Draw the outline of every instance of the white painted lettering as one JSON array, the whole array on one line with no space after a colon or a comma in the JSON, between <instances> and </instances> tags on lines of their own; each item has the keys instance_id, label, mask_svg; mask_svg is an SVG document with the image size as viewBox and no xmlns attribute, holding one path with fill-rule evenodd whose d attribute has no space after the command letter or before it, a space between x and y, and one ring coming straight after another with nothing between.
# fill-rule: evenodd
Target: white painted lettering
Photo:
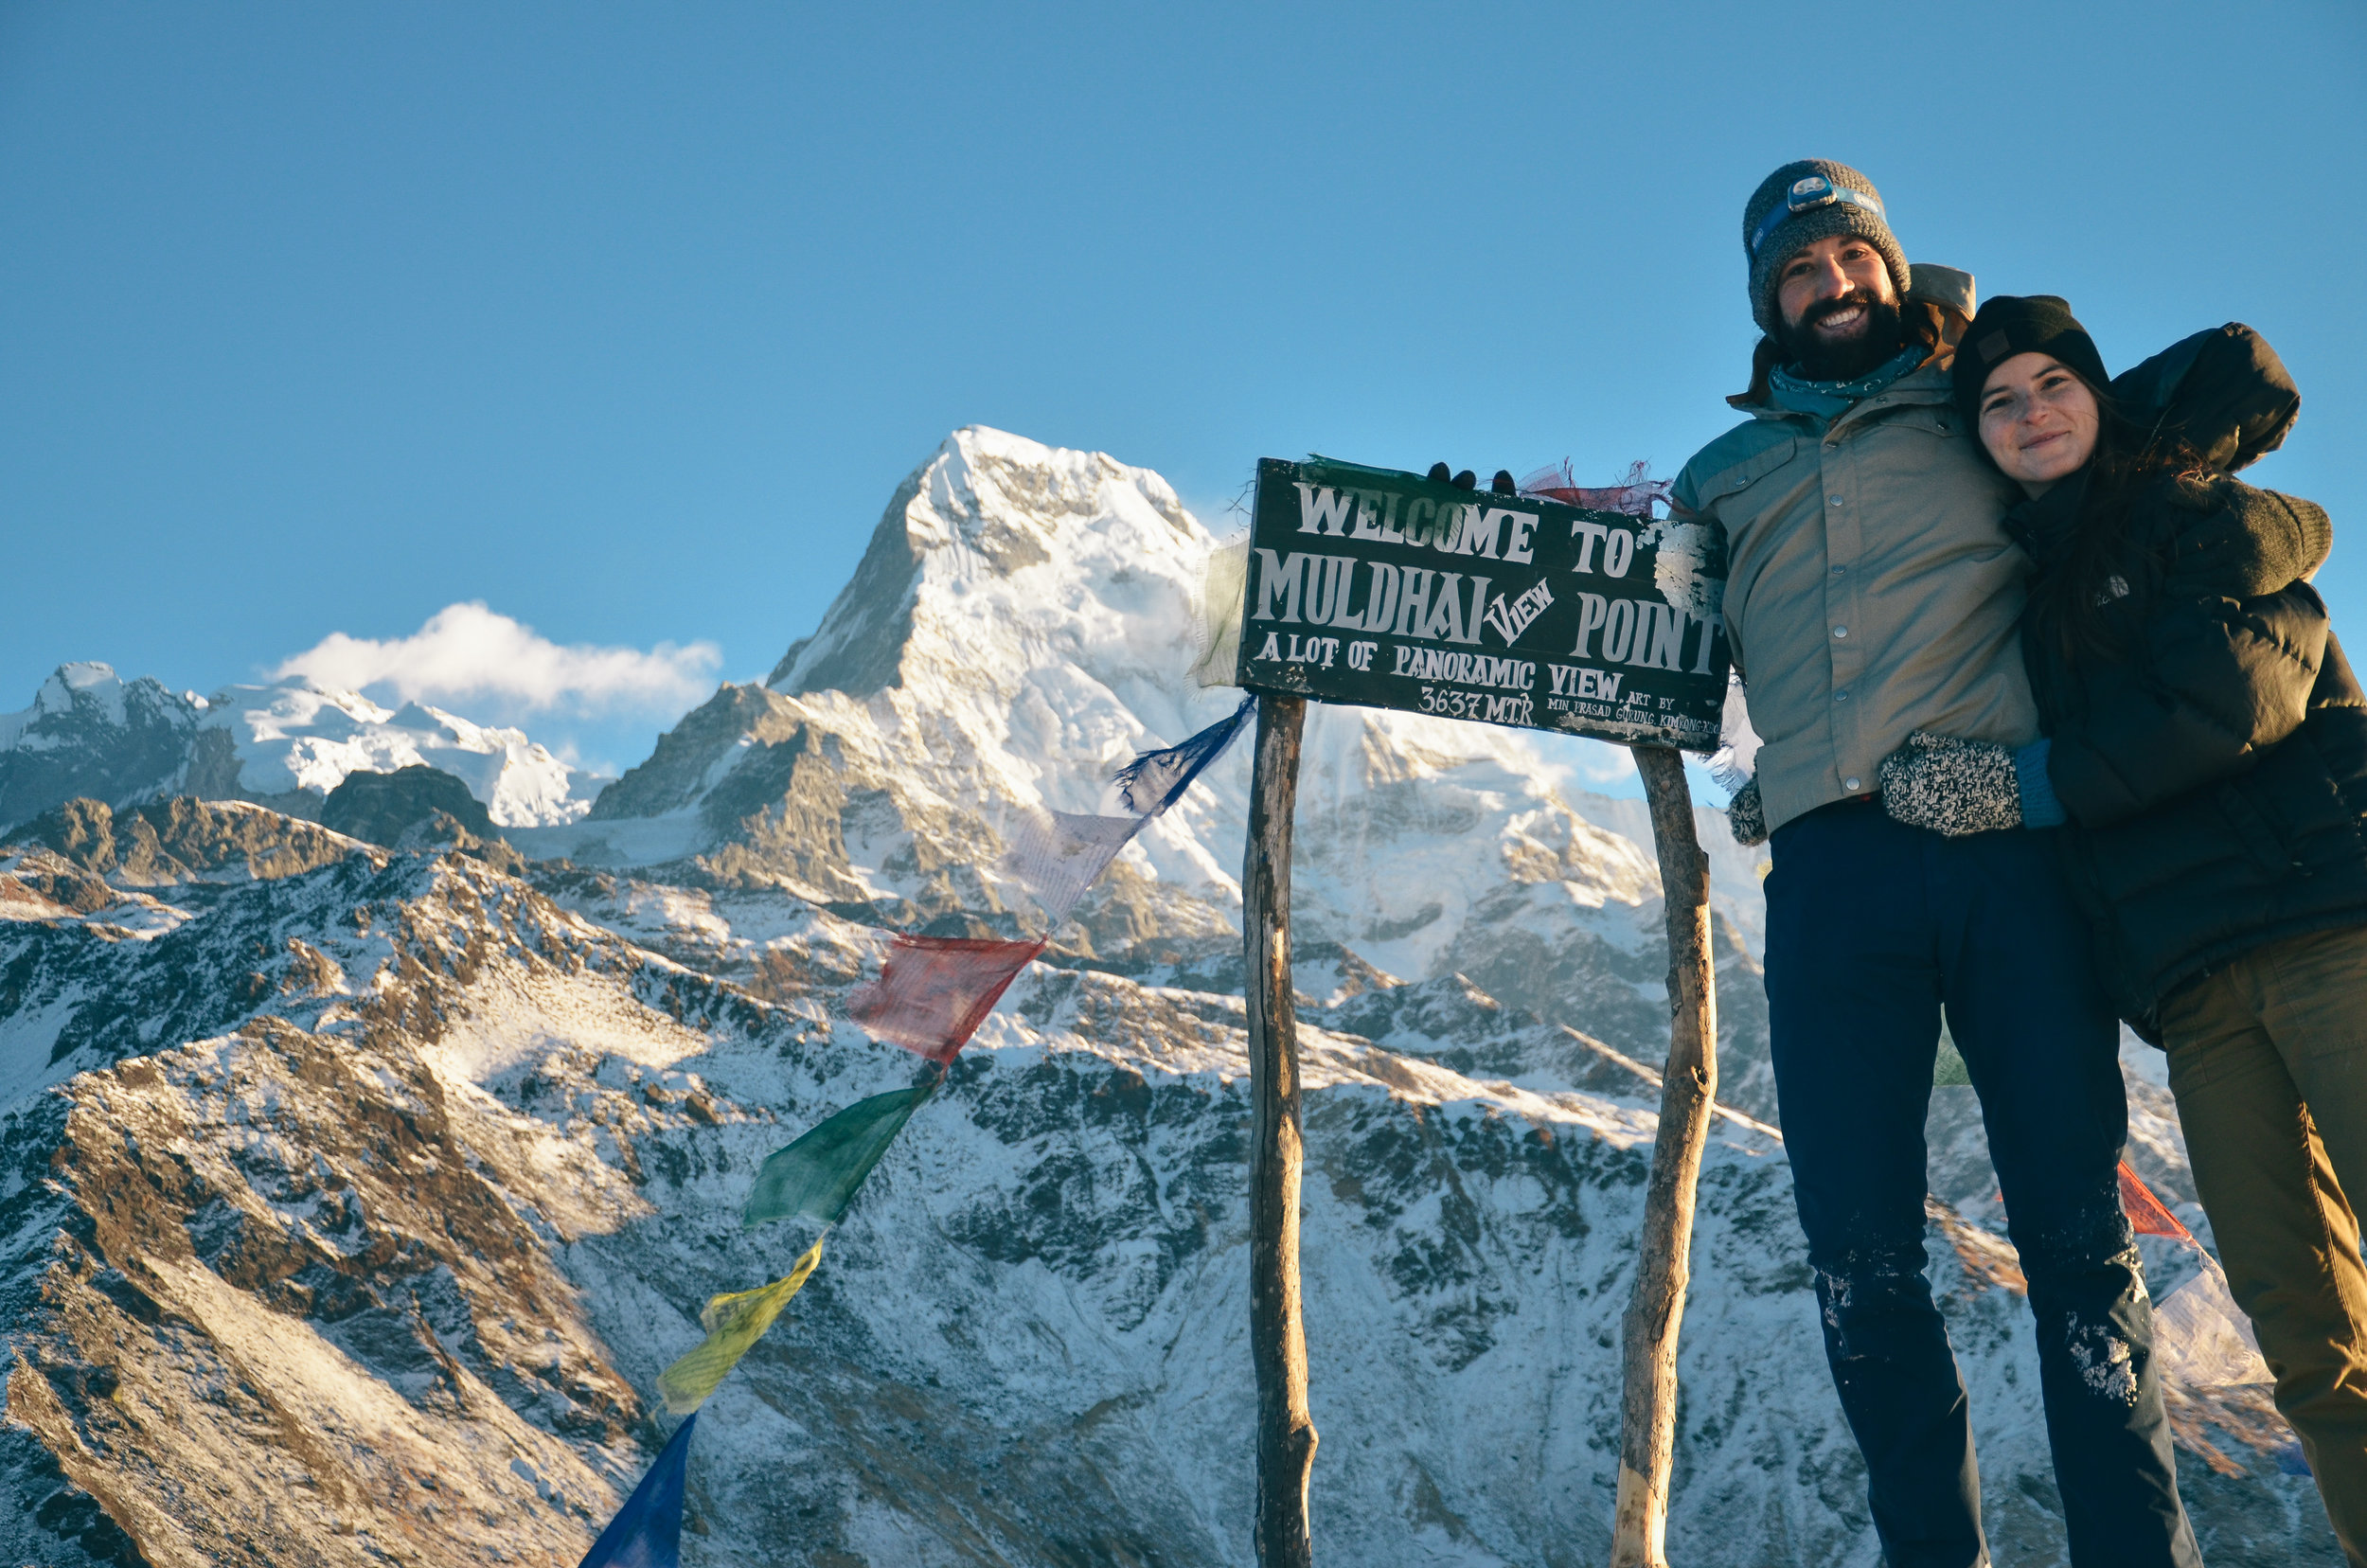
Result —
<instances>
[{"instance_id":1,"label":"white painted lettering","mask_svg":"<svg viewBox=\"0 0 2367 1568\"><path fill-rule=\"evenodd\" d=\"M1399 579L1399 568L1383 562L1369 562L1368 566L1372 577L1366 609L1361 619L1361 629L1376 632L1389 631L1396 610Z\"/></svg>"},{"instance_id":2,"label":"white painted lettering","mask_svg":"<svg viewBox=\"0 0 2367 1568\"><path fill-rule=\"evenodd\" d=\"M1712 658L1714 644L1722 628L1722 616L1715 615L1698 623L1701 630L1699 656L1692 672L1704 675L1712 674Z\"/></svg>"},{"instance_id":3,"label":"white painted lettering","mask_svg":"<svg viewBox=\"0 0 2367 1568\"><path fill-rule=\"evenodd\" d=\"M1614 578L1625 577L1630 563L1636 537L1626 528L1612 527L1607 530L1603 569L1605 575Z\"/></svg>"},{"instance_id":4,"label":"white painted lettering","mask_svg":"<svg viewBox=\"0 0 2367 1568\"><path fill-rule=\"evenodd\" d=\"M1637 662L1675 671L1682 668L1681 657L1687 618L1682 611L1672 606L1646 604L1639 606L1652 612L1649 659L1639 657ZM1643 637L1639 626L1638 651L1642 655Z\"/></svg>"},{"instance_id":5,"label":"white painted lettering","mask_svg":"<svg viewBox=\"0 0 2367 1568\"><path fill-rule=\"evenodd\" d=\"M1572 523L1573 536L1580 541L1579 557L1575 570L1580 573L1592 573L1594 569L1592 561L1595 543L1610 531L1602 525L1579 518Z\"/></svg>"},{"instance_id":6,"label":"white painted lettering","mask_svg":"<svg viewBox=\"0 0 2367 1568\"><path fill-rule=\"evenodd\" d=\"M1604 596L1589 593L1580 593L1580 625L1573 653L1574 657L1584 658L1592 657L1588 644L1593 633L1606 624L1608 601Z\"/></svg>"},{"instance_id":7,"label":"white painted lettering","mask_svg":"<svg viewBox=\"0 0 2367 1568\"><path fill-rule=\"evenodd\" d=\"M1416 634L1428 640L1461 642L1466 640L1463 634L1462 609L1458 591L1462 579L1459 573L1442 573L1438 584L1438 600L1419 626Z\"/></svg>"},{"instance_id":8,"label":"white painted lettering","mask_svg":"<svg viewBox=\"0 0 2367 1568\"><path fill-rule=\"evenodd\" d=\"M1347 530L1348 515L1353 493L1339 491L1327 486L1320 489L1302 482L1293 486L1300 492L1302 507L1302 532L1320 534L1344 535Z\"/></svg>"},{"instance_id":9,"label":"white painted lettering","mask_svg":"<svg viewBox=\"0 0 2367 1568\"><path fill-rule=\"evenodd\" d=\"M1306 620L1311 625L1330 624L1335 611L1340 607L1343 567L1350 563L1350 558L1332 556L1312 557L1308 584Z\"/></svg>"},{"instance_id":10,"label":"white painted lettering","mask_svg":"<svg viewBox=\"0 0 2367 1568\"><path fill-rule=\"evenodd\" d=\"M1275 598L1281 597L1283 613L1279 618L1284 624L1298 624L1302 586L1308 556L1293 553L1278 560L1275 551L1260 547L1255 553L1259 559L1259 586L1252 619L1276 619L1272 612Z\"/></svg>"},{"instance_id":11,"label":"white painted lettering","mask_svg":"<svg viewBox=\"0 0 2367 1568\"><path fill-rule=\"evenodd\" d=\"M1636 607L1632 600L1611 600L1605 626L1602 657L1608 662L1622 663L1628 661L1635 633ZM1614 538L1624 536L1614 531Z\"/></svg>"},{"instance_id":12,"label":"white painted lettering","mask_svg":"<svg viewBox=\"0 0 2367 1568\"><path fill-rule=\"evenodd\" d=\"M1500 514L1507 521L1508 526L1503 559L1511 562L1531 563L1533 560L1532 533L1539 520L1539 515L1507 510Z\"/></svg>"},{"instance_id":13,"label":"white painted lettering","mask_svg":"<svg viewBox=\"0 0 2367 1568\"><path fill-rule=\"evenodd\" d=\"M1465 509L1468 515L1459 543L1458 553L1497 559L1498 541L1504 520L1512 514L1502 508L1483 508L1472 507Z\"/></svg>"},{"instance_id":14,"label":"white painted lettering","mask_svg":"<svg viewBox=\"0 0 2367 1568\"><path fill-rule=\"evenodd\" d=\"M1426 496L1415 496L1408 503L1402 542L1410 545L1420 546L1428 544L1436 523L1438 510L1437 502Z\"/></svg>"},{"instance_id":15,"label":"white painted lettering","mask_svg":"<svg viewBox=\"0 0 2367 1568\"><path fill-rule=\"evenodd\" d=\"M1339 558L1341 561L1341 584L1333 615L1328 624L1347 630L1364 630L1365 620L1361 614L1349 608L1354 596L1355 577L1358 562L1352 558Z\"/></svg>"},{"instance_id":16,"label":"white painted lettering","mask_svg":"<svg viewBox=\"0 0 2367 1568\"><path fill-rule=\"evenodd\" d=\"M1397 636L1422 636L1433 572L1426 568L1404 568L1402 592L1394 632Z\"/></svg>"},{"instance_id":17,"label":"white painted lettering","mask_svg":"<svg viewBox=\"0 0 2367 1568\"><path fill-rule=\"evenodd\" d=\"M1468 634L1454 639L1476 646L1480 641L1483 629L1482 613L1486 601L1486 591L1491 580L1487 578L1473 577L1468 617L1465 620Z\"/></svg>"}]
</instances>

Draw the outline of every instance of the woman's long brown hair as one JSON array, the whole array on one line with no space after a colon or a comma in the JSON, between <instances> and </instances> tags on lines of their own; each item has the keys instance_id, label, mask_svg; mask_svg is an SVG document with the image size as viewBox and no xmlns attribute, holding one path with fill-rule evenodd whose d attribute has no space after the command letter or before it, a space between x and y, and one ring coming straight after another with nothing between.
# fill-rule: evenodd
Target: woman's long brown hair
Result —
<instances>
[{"instance_id":1,"label":"woman's long brown hair","mask_svg":"<svg viewBox=\"0 0 2367 1568\"><path fill-rule=\"evenodd\" d=\"M2084 480L2086 486L2072 538L2060 556L2032 585L2028 603L2038 630L2054 638L2066 660L2086 657L2115 659L2125 655L2103 611L2111 600L2112 565L2123 554L2131 514L2140 492L2162 476L2197 472L2204 466L2200 455L2175 435L2164 435L2159 420L2149 427L2137 421L2108 391L2079 377L2094 398L2099 416L2096 444L2085 470L2066 482ZM2162 562L2148 561L2146 568L2158 572Z\"/></svg>"}]
</instances>

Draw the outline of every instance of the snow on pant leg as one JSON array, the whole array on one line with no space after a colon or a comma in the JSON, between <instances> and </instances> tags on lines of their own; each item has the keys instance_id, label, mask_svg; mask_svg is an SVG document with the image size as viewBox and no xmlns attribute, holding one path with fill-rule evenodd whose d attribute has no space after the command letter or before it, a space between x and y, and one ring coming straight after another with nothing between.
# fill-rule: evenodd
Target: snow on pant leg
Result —
<instances>
[{"instance_id":1,"label":"snow on pant leg","mask_svg":"<svg viewBox=\"0 0 2367 1568\"><path fill-rule=\"evenodd\" d=\"M2367 1065L2358 1053L2358 976L2367 971L2360 933L2340 932L2289 939L2242 956L2173 994L2161 1010L2170 1073L2198 1190L2235 1300L2249 1316L2276 1378L2274 1400L2296 1433L2348 1561L2367 1564L2367 1267L2360 1262L2358 1229L2323 1132L2367 1137ZM2305 1103L2302 1074L2319 1097Z\"/></svg>"},{"instance_id":2,"label":"snow on pant leg","mask_svg":"<svg viewBox=\"0 0 2367 1568\"><path fill-rule=\"evenodd\" d=\"M2198 1568L2201 1559L2179 1495L2171 1438L2152 1351L2152 1312L2131 1231L2120 1204L2116 1171L2127 1135L2126 1095L2118 1062L2119 1026L2091 968L2090 935L2060 876L2052 832L2017 829L1932 841L1931 894L1939 924L1948 1020L1976 1091L2036 1323L2045 1412L2071 1559L2077 1568Z\"/></svg>"},{"instance_id":3,"label":"snow on pant leg","mask_svg":"<svg viewBox=\"0 0 2367 1568\"><path fill-rule=\"evenodd\" d=\"M1939 975L1922 877L1921 835L1868 806L1843 802L1789 823L1772 837L1766 973L1771 1049L1786 1142L1836 1390L1867 1466L1872 1517L1892 1568L1973 1568L1987 1561L1980 1520L1979 1485L1963 1381L1925 1277L1925 1122L1939 1028Z\"/></svg>"}]
</instances>

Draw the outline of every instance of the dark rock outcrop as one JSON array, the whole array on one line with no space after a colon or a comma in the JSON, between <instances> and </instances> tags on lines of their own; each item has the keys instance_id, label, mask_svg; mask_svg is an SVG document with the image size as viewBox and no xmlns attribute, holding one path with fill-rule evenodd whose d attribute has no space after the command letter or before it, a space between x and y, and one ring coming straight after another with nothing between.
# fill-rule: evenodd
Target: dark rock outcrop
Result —
<instances>
[{"instance_id":1,"label":"dark rock outcrop","mask_svg":"<svg viewBox=\"0 0 2367 1568\"><path fill-rule=\"evenodd\" d=\"M428 825L438 811L449 815L458 826L484 840L497 835L485 806L471 794L465 783L455 775L419 763L390 773L354 772L329 793L322 809L322 824L331 829L368 842L394 847L412 829Z\"/></svg>"}]
</instances>

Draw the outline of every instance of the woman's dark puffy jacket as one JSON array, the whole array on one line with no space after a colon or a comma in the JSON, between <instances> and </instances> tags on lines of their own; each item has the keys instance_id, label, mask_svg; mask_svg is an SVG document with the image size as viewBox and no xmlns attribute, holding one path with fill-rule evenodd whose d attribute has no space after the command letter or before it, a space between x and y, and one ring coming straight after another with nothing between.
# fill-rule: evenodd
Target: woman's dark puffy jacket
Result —
<instances>
[{"instance_id":1,"label":"woman's dark puffy jacket","mask_svg":"<svg viewBox=\"0 0 2367 1568\"><path fill-rule=\"evenodd\" d=\"M2058 638L2026 616L2022 649L2050 747L2048 775L2071 820L2063 835L2068 877L2096 930L2100 971L2119 1010L2150 1040L2162 998L2237 953L2293 934L2367 922L2367 701L2331 633L2324 603L2307 582L2332 543L2327 514L2311 503L2242 485L2225 472L2279 445L2299 403L2277 356L2249 329L2234 326L2190 339L2114 382L2125 409L2177 431L2207 459L2208 472L2155 480L2135 497L2121 550L2093 585L2112 651L2067 653ZM2086 487L2073 479L2007 518L2043 575L2059 564L2077 524Z\"/></svg>"}]
</instances>

